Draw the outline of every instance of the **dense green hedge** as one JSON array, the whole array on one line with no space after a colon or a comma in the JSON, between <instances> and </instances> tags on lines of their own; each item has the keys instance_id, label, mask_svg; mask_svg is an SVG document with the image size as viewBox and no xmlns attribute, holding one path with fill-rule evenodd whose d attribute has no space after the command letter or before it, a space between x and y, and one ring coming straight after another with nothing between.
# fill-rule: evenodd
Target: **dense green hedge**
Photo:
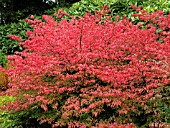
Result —
<instances>
[{"instance_id":1,"label":"dense green hedge","mask_svg":"<svg viewBox=\"0 0 170 128\"><path fill-rule=\"evenodd\" d=\"M0 64L4 66L6 62L6 60L5 56L8 55L12 54L16 51L21 51L22 49L22 47L18 46L18 42L13 40L8 37L8 35L12 34L15 35L21 36L24 40L25 39L27 38L26 33L29 30L31 30L31 26L26 22L24 20L20 20L20 22L18 23L13 23L2 26L0 26Z\"/></svg>"},{"instance_id":2,"label":"dense green hedge","mask_svg":"<svg viewBox=\"0 0 170 128\"><path fill-rule=\"evenodd\" d=\"M112 11L110 15L112 16L119 15L125 15L129 17L127 18L131 18L131 14L135 12L134 10L130 8L131 3L132 4L138 6L142 6L144 10L145 9L150 13L157 10L163 10L165 13L166 15L170 10L170 2L167 0L81 0L80 2L74 3L71 7L67 8L64 8L62 9L72 15L77 16L82 15L86 12L88 11L92 11L100 9L100 5L101 6L104 4L106 4L110 6L110 8Z\"/></svg>"}]
</instances>

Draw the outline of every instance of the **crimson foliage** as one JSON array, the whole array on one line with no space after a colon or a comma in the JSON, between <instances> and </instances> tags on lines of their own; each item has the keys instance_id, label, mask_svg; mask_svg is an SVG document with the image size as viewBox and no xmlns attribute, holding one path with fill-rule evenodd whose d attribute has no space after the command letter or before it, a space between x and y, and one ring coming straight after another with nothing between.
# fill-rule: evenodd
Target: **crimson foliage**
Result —
<instances>
[{"instance_id":1,"label":"crimson foliage","mask_svg":"<svg viewBox=\"0 0 170 128\"><path fill-rule=\"evenodd\" d=\"M156 93L154 89L169 84L170 68L170 14L166 18L161 11L157 11L151 14L148 14L139 8L131 6L138 11L141 11L142 15L135 15L150 22L145 29L140 29L141 25L135 25L125 17L120 21L113 22L106 15L109 11L107 6L103 6L100 11L96 11L95 16L88 13L83 17L76 19L72 18L70 21L64 20L57 22L51 17L43 15L45 22L32 18L27 20L34 28L34 32L28 31L29 39L23 42L20 38L9 35L14 39L21 41L20 43L25 49L24 51L15 53L15 56L8 56L9 63L10 67L7 71L10 88L4 93L18 98L12 103L8 104L2 108L12 109L16 111L27 110L35 110L40 107L44 113L40 116L36 118L42 122L48 122L52 127L65 126L100 127L104 126L113 127L118 126L117 122L122 123L131 123L132 120L128 113L138 113L137 103L143 109L150 111L148 103ZM54 14L60 18L64 15L70 16L60 10L58 14ZM120 115L127 115L126 120L116 120ZM127 124L128 127L136 127L133 125ZM157 33L158 28L162 30Z\"/></svg>"}]
</instances>

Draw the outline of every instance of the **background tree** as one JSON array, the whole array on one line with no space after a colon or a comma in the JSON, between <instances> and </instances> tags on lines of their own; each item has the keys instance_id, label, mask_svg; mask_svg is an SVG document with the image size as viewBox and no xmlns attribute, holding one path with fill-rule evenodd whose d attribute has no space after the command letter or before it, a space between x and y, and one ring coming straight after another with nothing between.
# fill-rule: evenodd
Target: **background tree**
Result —
<instances>
[{"instance_id":1,"label":"background tree","mask_svg":"<svg viewBox=\"0 0 170 128\"><path fill-rule=\"evenodd\" d=\"M12 11L13 5L12 1L13 2L12 0L0 0L0 23L3 24L4 24L6 19L8 18Z\"/></svg>"},{"instance_id":2,"label":"background tree","mask_svg":"<svg viewBox=\"0 0 170 128\"><path fill-rule=\"evenodd\" d=\"M0 3L0 23L2 24L6 24L14 22L17 22L21 19L25 19L27 17L31 14L38 15L42 15L44 11L50 8L54 7L55 3L50 0L23 0L1 0Z\"/></svg>"}]
</instances>

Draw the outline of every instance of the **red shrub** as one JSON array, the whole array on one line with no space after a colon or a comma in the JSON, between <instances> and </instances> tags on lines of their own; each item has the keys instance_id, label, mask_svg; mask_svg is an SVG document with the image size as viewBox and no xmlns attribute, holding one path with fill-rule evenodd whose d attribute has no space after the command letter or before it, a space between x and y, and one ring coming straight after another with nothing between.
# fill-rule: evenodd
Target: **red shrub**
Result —
<instances>
[{"instance_id":1,"label":"red shrub","mask_svg":"<svg viewBox=\"0 0 170 128\"><path fill-rule=\"evenodd\" d=\"M43 16L46 22L42 22L35 19L31 20L27 19L34 27L34 32L26 32L29 37L26 41L20 43L25 49L22 53L17 52L15 56L7 56L10 61L9 64L13 66L7 72L8 76L10 89L5 94L21 97L13 103L7 106L10 109L14 109L17 111L28 109L35 109L40 106L45 112L52 110L55 111L54 116L52 117L44 116L39 118L42 122L47 121L55 126L62 126L69 125L70 127L74 125L80 125L83 121L85 126L103 126L112 122L114 127L115 126L114 121L116 121L116 115L111 111L110 115L106 115L106 109L111 110L117 108L119 111L119 115L125 114L136 111L135 102L146 108L148 107L145 103L155 94L154 89L160 86L164 86L169 83L170 65L170 53L169 51L170 47L170 33L164 31L167 35L162 36L164 43L162 44L158 42L159 36L156 32L156 28L152 25L147 29L140 29L138 25L133 25L132 22L125 18L118 22L111 22L110 18L103 15L108 10L102 10L94 15L87 14L83 17L76 19L72 18L70 22L63 20L58 23L48 16ZM165 25L169 29L170 27L165 20L169 18L162 16L162 21L155 22L164 29ZM159 13L154 13L149 16L147 14L148 19L153 16L157 15ZM130 123L132 119L128 118L123 123ZM100 22L102 18L107 18L102 22Z\"/></svg>"}]
</instances>

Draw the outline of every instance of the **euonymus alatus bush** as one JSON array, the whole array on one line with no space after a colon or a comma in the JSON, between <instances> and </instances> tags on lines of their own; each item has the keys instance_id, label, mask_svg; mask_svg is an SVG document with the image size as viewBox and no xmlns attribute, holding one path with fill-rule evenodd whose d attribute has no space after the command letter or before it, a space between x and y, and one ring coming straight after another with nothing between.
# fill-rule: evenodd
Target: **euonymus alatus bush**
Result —
<instances>
[{"instance_id":1,"label":"euonymus alatus bush","mask_svg":"<svg viewBox=\"0 0 170 128\"><path fill-rule=\"evenodd\" d=\"M134 118L144 117L141 122L147 125L152 122L157 122L159 120L159 111L152 110L156 99L152 99L157 95L157 88L169 86L170 78L170 35L169 31L170 27L170 15L165 16L161 10L150 14L138 7L133 6L131 7L142 13L138 15L133 15L138 17L142 20L147 20L148 24L141 30L141 24L135 25L128 19L124 15L123 19L112 22L111 17L106 15L111 10L105 5L93 15L89 13L77 19L59 9L58 14L55 14L56 18L61 18L64 14L71 18L70 22L64 19L57 23L51 16L43 15L45 22L33 18L26 20L33 26L34 31L27 31L28 39L24 42L20 37L9 35L14 40L18 40L24 49L22 52L16 52L14 56L8 56L8 64L12 66L5 72L8 76L10 88L4 94L17 97L15 101L2 106L1 108L10 110L16 113L26 111L36 111L36 114L30 114L29 117L39 120L42 123L46 122L52 127L101 127L122 127L136 127L139 122ZM158 27L161 31L157 32Z\"/></svg>"}]
</instances>

